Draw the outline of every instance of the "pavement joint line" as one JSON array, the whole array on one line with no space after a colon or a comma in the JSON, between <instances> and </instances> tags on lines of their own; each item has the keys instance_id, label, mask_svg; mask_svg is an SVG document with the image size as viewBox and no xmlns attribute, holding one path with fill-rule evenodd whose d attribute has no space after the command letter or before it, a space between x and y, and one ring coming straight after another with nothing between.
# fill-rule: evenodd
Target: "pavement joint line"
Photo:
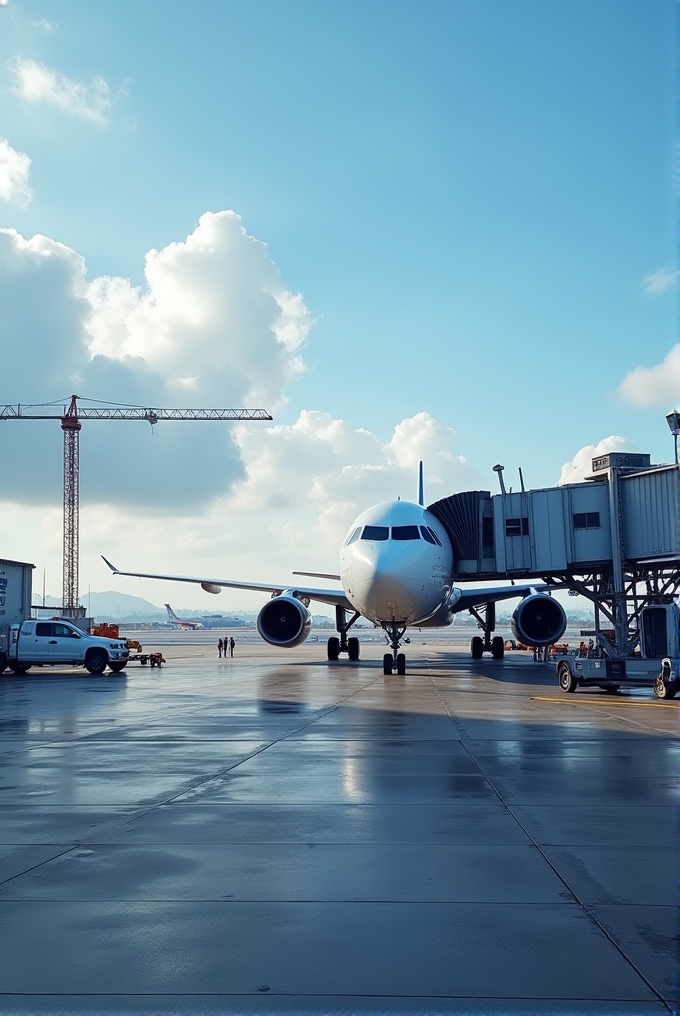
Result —
<instances>
[{"instance_id":1,"label":"pavement joint line","mask_svg":"<svg viewBox=\"0 0 680 1016\"><path fill-rule=\"evenodd\" d=\"M118 816L99 827L98 831L85 838L80 838L63 853L67 853L85 844L97 843L113 829L136 822L162 807L170 804L200 786L229 772L275 745L298 733L339 708L345 702L356 694L378 681L380 674L369 681L345 695L334 703L320 710L306 722L292 729L264 744L260 744L256 749L229 765L218 770L203 778L198 778L187 788L176 794L147 806L142 806L139 810L125 816ZM83 743L83 739L79 738L68 744ZM20 876L14 875L8 881ZM49 863L53 858L41 863ZM33 866L39 868L41 864Z\"/></svg>"},{"instance_id":2,"label":"pavement joint line","mask_svg":"<svg viewBox=\"0 0 680 1016\"><path fill-rule=\"evenodd\" d=\"M508 813L527 837L558 879L565 887L574 901L588 918L599 930L624 960L637 974L659 1002L663 1004L670 1013L676 1012L672 1006L655 987L632 959L607 930L590 908L579 896L566 879L558 870L544 851L541 846L513 811L511 807L504 799L494 782L493 778L488 775L479 761L472 753L468 745L461 741L473 761ZM552 698L547 700L558 702L562 700ZM436 683L430 674L430 678L437 688Z\"/></svg>"}]
</instances>

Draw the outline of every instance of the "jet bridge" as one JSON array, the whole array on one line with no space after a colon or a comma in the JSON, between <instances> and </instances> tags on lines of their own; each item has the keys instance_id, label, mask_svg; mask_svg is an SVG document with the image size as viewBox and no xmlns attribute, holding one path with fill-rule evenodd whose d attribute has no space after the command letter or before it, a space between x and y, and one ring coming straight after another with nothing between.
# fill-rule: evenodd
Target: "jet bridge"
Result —
<instances>
[{"instance_id":1,"label":"jet bridge","mask_svg":"<svg viewBox=\"0 0 680 1016\"><path fill-rule=\"evenodd\" d=\"M448 531L454 551L454 581L541 580L555 589L565 589L589 598L594 605L597 642L608 656L629 656L639 644L639 618L642 607L670 602L680 591L680 474L678 465L651 465L649 455L614 452L592 459L592 473L585 482L535 490L504 491L494 496L488 491L467 491L442 499L428 507Z\"/></svg>"}]
</instances>

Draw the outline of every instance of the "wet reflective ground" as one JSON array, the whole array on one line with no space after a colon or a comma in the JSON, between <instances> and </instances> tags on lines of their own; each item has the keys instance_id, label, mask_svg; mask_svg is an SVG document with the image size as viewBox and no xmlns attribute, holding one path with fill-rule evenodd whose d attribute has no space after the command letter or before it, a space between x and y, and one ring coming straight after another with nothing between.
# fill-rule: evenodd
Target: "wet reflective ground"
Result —
<instances>
[{"instance_id":1,"label":"wet reflective ground","mask_svg":"<svg viewBox=\"0 0 680 1016\"><path fill-rule=\"evenodd\" d=\"M594 689L564 696L557 688L553 668L512 653L502 662L474 662L437 644L412 645L407 678L381 675L381 644L366 645L362 663L325 663L323 643L284 653L243 642L233 660L216 660L204 632L164 635L167 667L154 671L131 664L124 674L97 678L69 670L1 677L0 898L2 941L0 984L3 1011L192 1012L407 1012L662 1013L674 1008L676 957L673 941L676 893L677 706L656 701L648 689L614 697Z\"/></svg>"}]
</instances>

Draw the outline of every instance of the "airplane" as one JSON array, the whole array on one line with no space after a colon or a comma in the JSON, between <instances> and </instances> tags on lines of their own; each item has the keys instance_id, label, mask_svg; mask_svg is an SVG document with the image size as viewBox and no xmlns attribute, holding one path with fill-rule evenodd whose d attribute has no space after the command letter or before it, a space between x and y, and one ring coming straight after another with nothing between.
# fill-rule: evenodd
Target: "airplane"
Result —
<instances>
[{"instance_id":1,"label":"airplane","mask_svg":"<svg viewBox=\"0 0 680 1016\"><path fill-rule=\"evenodd\" d=\"M197 629L204 629L204 625L200 622L196 621L182 620L177 617L170 605L166 603L165 605L168 615L168 625L176 627L194 630Z\"/></svg>"},{"instance_id":2,"label":"airplane","mask_svg":"<svg viewBox=\"0 0 680 1016\"><path fill-rule=\"evenodd\" d=\"M268 644L287 649L301 644L309 637L312 620L309 606L312 599L335 607L337 635L327 639L327 659L334 662L345 652L350 660L359 660L359 639L347 636L354 623L362 616L384 630L390 651L383 656L383 674L406 674L406 657L400 648L411 640L404 636L409 627L444 627L452 624L456 614L467 610L476 617L485 637L475 636L471 642L471 656L478 660L486 650L495 660L504 657L504 638L491 635L495 629L495 602L521 596L510 625L517 642L542 648L559 640L568 624L562 605L545 591L546 587L533 584L466 588L453 585L454 558L452 544L445 527L424 504L422 467L420 463L417 503L401 500L380 502L364 511L353 522L341 547L338 573L296 571L292 574L338 582L341 588L310 587L288 583L270 584L219 579L122 571L101 555L113 574L199 584L206 592L218 594L222 588L246 589L271 594L257 617L257 631Z\"/></svg>"}]
</instances>

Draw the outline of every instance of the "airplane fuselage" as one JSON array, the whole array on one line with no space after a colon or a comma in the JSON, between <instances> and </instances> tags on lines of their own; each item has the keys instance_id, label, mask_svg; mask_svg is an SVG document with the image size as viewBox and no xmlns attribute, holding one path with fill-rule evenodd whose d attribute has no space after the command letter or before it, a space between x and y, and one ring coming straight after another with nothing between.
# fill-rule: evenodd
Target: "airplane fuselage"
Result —
<instances>
[{"instance_id":1,"label":"airplane fuselage","mask_svg":"<svg viewBox=\"0 0 680 1016\"><path fill-rule=\"evenodd\" d=\"M340 557L340 577L348 599L356 611L376 624L391 623L402 625L450 624L453 615L448 608L452 590L453 555L449 538L440 522L424 506L399 500L380 503L364 511L353 523L342 546Z\"/></svg>"}]
</instances>

